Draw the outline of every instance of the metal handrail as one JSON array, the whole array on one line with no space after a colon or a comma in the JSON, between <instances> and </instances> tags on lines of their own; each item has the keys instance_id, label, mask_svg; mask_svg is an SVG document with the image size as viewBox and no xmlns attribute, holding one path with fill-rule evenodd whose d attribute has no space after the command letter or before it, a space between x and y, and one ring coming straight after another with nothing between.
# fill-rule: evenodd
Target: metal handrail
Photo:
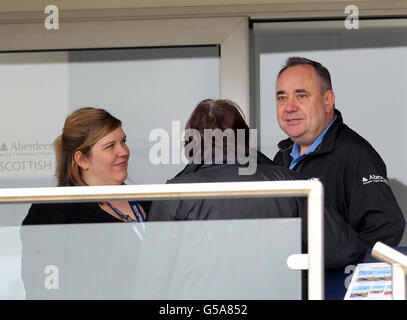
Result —
<instances>
[{"instance_id":1,"label":"metal handrail","mask_svg":"<svg viewBox=\"0 0 407 320\"><path fill-rule=\"evenodd\" d=\"M377 258L392 265L392 292L393 300L406 300L406 287L407 265L407 256L392 248L379 241L374 246L372 249L372 256Z\"/></svg>"},{"instance_id":2,"label":"metal handrail","mask_svg":"<svg viewBox=\"0 0 407 320\"><path fill-rule=\"evenodd\" d=\"M295 196L308 196L308 214L307 219L308 231L308 254L302 255L306 262L296 268L303 270L308 270L308 299L313 300L324 300L324 280L323 231L323 186L319 181L311 180L297 180L295 181L272 181L238 182L199 183L177 184L126 185L116 186L88 186L66 187L18 188L8 188L0 189L0 203L31 203L70 202L74 201L79 202L109 200L158 200L187 198L191 199L196 198L254 197L282 196L286 197Z\"/></svg>"}]
</instances>

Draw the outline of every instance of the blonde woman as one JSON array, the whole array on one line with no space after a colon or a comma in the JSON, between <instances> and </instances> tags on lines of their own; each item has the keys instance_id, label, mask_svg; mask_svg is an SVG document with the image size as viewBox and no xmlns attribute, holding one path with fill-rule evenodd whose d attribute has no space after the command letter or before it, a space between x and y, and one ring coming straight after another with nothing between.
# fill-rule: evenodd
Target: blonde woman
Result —
<instances>
[{"instance_id":1,"label":"blonde woman","mask_svg":"<svg viewBox=\"0 0 407 320\"><path fill-rule=\"evenodd\" d=\"M77 186L118 185L124 184L127 177L127 169L130 152L126 144L126 135L122 128L121 121L103 109L93 108L80 108L67 117L62 133L54 142L57 163L56 174L58 186ZM33 204L22 225L37 224L91 223L98 222L143 222L146 218L146 213L143 207L149 207L149 202L138 203L134 201L104 201L106 202L46 204Z\"/></svg>"}]
</instances>

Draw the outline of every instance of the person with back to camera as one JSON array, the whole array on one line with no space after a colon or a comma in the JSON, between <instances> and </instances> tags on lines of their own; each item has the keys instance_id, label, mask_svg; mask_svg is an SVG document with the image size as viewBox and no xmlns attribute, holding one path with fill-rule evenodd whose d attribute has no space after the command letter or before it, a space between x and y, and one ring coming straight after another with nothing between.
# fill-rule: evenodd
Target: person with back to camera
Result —
<instances>
[{"instance_id":1,"label":"person with back to camera","mask_svg":"<svg viewBox=\"0 0 407 320\"><path fill-rule=\"evenodd\" d=\"M126 136L122 128L121 121L103 109L93 108L81 108L69 115L65 122L62 134L56 139L54 144L56 155L56 174L59 187L72 186L123 185L126 179L128 163L130 152L126 144ZM33 204L22 225L41 224L86 223L109 222L143 222L146 218L146 213L143 206L148 208L149 202L138 203L134 201L104 201L106 202L80 203L43 204Z\"/></svg>"},{"instance_id":2,"label":"person with back to camera","mask_svg":"<svg viewBox=\"0 0 407 320\"><path fill-rule=\"evenodd\" d=\"M319 63L305 58L290 57L277 76L276 93L277 117L280 127L289 137L278 144L279 150L274 159L275 163L290 169L319 179L324 187L325 203L328 208L338 211L363 244L365 249L373 247L376 242L380 241L390 246L398 246L404 231L405 222L400 208L393 194L387 178L386 166L380 156L368 142L343 123L341 114L335 107L335 97L332 87L329 71Z\"/></svg>"},{"instance_id":3,"label":"person with back to camera","mask_svg":"<svg viewBox=\"0 0 407 320\"><path fill-rule=\"evenodd\" d=\"M220 182L251 181L307 180L306 176L276 165L268 158L256 149L253 151L249 144L249 129L238 106L231 101L206 99L199 103L191 115L186 126L186 131L191 130L188 134L186 144L192 144L197 148L188 148L193 154L186 155L190 161L182 171L166 183L197 183ZM235 199L237 198L153 201L149 212L148 221L195 220L226 219L271 218L302 217L302 232L303 246L305 250L307 239L307 204L305 197L269 197L263 198ZM357 235L336 212L325 210L324 230L325 242L325 267L329 269L341 267L352 261L363 253L364 247ZM211 137L205 136L205 130L214 130L219 129L221 134L227 131L235 138L229 141L235 141L234 148L221 143L221 147ZM256 168L249 174L241 174L242 164L244 159ZM222 161L216 161L216 151L223 154ZM245 132L244 139L239 139L239 130ZM228 156L236 160L232 163L227 161Z\"/></svg>"}]
</instances>

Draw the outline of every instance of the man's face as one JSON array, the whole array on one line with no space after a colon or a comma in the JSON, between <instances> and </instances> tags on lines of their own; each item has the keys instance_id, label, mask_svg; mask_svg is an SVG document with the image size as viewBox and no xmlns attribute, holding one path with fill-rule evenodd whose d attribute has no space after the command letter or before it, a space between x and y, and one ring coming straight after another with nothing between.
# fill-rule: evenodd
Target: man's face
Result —
<instances>
[{"instance_id":1,"label":"man's face","mask_svg":"<svg viewBox=\"0 0 407 320\"><path fill-rule=\"evenodd\" d=\"M312 66L306 65L297 65L286 69L280 76L277 82L276 91L277 116L280 128L295 142L301 146L301 154L307 150L313 142L333 119L334 115L333 107L335 98L332 90L329 90L322 94L321 90L320 79Z\"/></svg>"}]
</instances>

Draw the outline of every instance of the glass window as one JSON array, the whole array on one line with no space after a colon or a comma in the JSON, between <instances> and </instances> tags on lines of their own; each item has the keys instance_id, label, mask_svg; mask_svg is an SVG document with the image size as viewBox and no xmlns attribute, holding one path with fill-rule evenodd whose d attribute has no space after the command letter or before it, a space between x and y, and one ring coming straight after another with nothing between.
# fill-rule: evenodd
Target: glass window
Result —
<instances>
[{"instance_id":1,"label":"glass window","mask_svg":"<svg viewBox=\"0 0 407 320\"><path fill-rule=\"evenodd\" d=\"M0 253L0 299L133 299L169 300L241 299L301 299L301 271L289 270L286 260L292 254L301 252L301 221L297 218L287 219L269 219L227 220L127 223L108 223L53 225L36 225L0 227L0 240L6 245Z\"/></svg>"},{"instance_id":2,"label":"glass window","mask_svg":"<svg viewBox=\"0 0 407 320\"><path fill-rule=\"evenodd\" d=\"M185 166L181 158L182 132L189 116L196 105L205 98L220 98L220 62L218 46L197 46L195 47L174 47L28 52L0 53L0 65L2 94L0 98L0 103L3 107L0 122L2 133L0 140L0 187L27 187L54 186L55 157L53 147L53 141L61 132L66 116L77 108L88 106L103 108L122 120L131 154L129 165L129 183L136 184L165 183ZM24 210L20 213L2 215L1 224L6 225L19 224L26 214ZM164 154L157 153L157 142L167 137L169 142L167 150L163 149Z\"/></svg>"}]
</instances>

